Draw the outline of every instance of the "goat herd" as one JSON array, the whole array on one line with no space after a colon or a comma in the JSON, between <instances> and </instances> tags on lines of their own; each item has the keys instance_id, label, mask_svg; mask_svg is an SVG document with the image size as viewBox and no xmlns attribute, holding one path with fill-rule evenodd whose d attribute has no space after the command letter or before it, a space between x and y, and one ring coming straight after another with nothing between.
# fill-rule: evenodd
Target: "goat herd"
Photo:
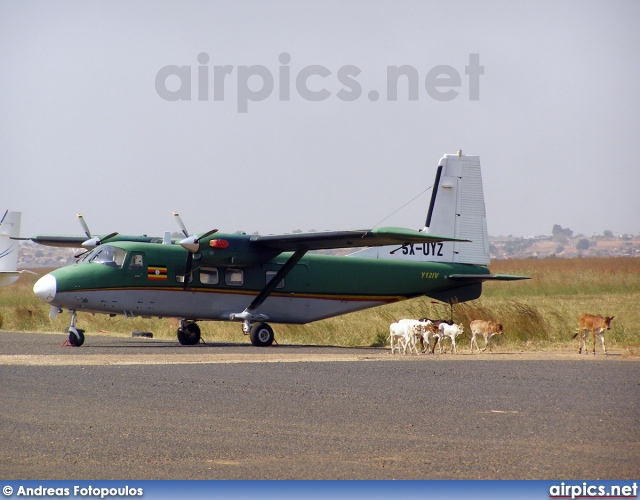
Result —
<instances>
[{"instance_id":1,"label":"goat herd","mask_svg":"<svg viewBox=\"0 0 640 500\"><path fill-rule=\"evenodd\" d=\"M446 348L443 349L444 340L450 339L452 353L457 353L456 342L456 337L462 334L464 330L463 323L455 324L450 320L435 320L427 318L416 319L403 319L390 325L390 342L391 354L401 350L405 354L413 352L419 354L417 345L420 341L422 353L428 352L433 354L437 345L439 344L440 353L446 352ZM607 354L604 339L605 330L611 330L611 322L615 317L603 317L599 315L584 314L579 317L577 333L572 338L579 337L580 344L579 353L587 352L587 343L590 333L593 337L593 354L596 354L596 338L599 338L603 352ZM474 343L478 352L484 352L488 348L492 353L492 336L504 334L502 323L482 320L472 320L469 325L471 332L470 351L472 355ZM479 348L476 337L481 334L484 338L485 345L483 349Z\"/></svg>"},{"instance_id":2,"label":"goat herd","mask_svg":"<svg viewBox=\"0 0 640 500\"><path fill-rule=\"evenodd\" d=\"M463 323L455 324L450 320L435 320L427 318L416 319L403 319L390 325L390 345L392 354L401 349L404 354L414 352L419 355L417 344L421 344L421 353L428 352L433 354L437 345L439 344L440 353L446 352L446 348L443 349L444 340L448 338L451 343L451 352L457 354L456 337L462 334L464 330ZM491 338L495 335L499 335L503 333L502 323L480 320L475 320L470 322L471 336L470 350L473 354L473 347L475 342L476 349L483 352L488 348L492 352ZM476 338L480 333L484 337L485 343L483 350L479 348Z\"/></svg>"}]
</instances>

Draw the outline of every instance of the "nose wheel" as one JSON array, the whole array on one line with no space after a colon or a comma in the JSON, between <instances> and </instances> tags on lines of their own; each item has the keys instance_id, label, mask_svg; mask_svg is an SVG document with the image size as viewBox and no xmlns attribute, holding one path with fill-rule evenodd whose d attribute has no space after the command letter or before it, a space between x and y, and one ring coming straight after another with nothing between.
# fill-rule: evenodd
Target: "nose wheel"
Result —
<instances>
[{"instance_id":1,"label":"nose wheel","mask_svg":"<svg viewBox=\"0 0 640 500\"><path fill-rule=\"evenodd\" d=\"M77 319L76 311L72 310L71 313L71 322L70 326L65 331L65 333L68 333L68 338L63 345L68 346L72 346L79 347L83 344L85 339L84 334L84 330L75 327Z\"/></svg>"}]
</instances>

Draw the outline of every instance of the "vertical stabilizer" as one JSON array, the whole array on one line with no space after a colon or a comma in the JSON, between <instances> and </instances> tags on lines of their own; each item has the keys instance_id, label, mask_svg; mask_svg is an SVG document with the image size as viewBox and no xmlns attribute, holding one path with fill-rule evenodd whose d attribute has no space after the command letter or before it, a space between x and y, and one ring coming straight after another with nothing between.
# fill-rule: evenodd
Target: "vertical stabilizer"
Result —
<instances>
[{"instance_id":1,"label":"vertical stabilizer","mask_svg":"<svg viewBox=\"0 0 640 500\"><path fill-rule=\"evenodd\" d=\"M19 237L21 214L20 212L14 212L6 211L0 222L0 286L5 286L14 282L18 279L18 275L17 268L18 264L19 242L10 238L15 237Z\"/></svg>"},{"instance_id":2,"label":"vertical stabilizer","mask_svg":"<svg viewBox=\"0 0 640 500\"><path fill-rule=\"evenodd\" d=\"M490 264L488 234L479 156L465 156L460 153L446 156L441 159L437 170L425 226L422 231L434 235L469 240L469 242L448 242L406 245L402 247L386 247L370 248L350 254L359 257L393 259L486 265Z\"/></svg>"},{"instance_id":3,"label":"vertical stabilizer","mask_svg":"<svg viewBox=\"0 0 640 500\"><path fill-rule=\"evenodd\" d=\"M480 162L479 156L445 155L440 161L424 231L431 234L469 240L471 242L457 242L443 243L447 262L484 265L490 264L488 234Z\"/></svg>"}]
</instances>

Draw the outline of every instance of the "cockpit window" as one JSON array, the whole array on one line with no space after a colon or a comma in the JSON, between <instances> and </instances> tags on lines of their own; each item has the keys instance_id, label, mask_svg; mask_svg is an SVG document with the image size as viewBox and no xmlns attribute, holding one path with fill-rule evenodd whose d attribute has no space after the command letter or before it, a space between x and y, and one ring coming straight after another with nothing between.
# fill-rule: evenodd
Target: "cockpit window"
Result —
<instances>
[{"instance_id":1,"label":"cockpit window","mask_svg":"<svg viewBox=\"0 0 640 500\"><path fill-rule=\"evenodd\" d=\"M100 246L95 249L87 256L87 260L92 263L97 263L116 268L122 268L126 255L126 251L122 249L108 245Z\"/></svg>"}]
</instances>

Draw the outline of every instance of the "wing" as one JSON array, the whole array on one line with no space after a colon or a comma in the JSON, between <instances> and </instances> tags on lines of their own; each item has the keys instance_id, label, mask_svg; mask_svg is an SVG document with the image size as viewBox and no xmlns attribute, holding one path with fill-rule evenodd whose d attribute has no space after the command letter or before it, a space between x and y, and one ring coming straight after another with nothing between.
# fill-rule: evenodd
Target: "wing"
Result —
<instances>
[{"instance_id":1,"label":"wing","mask_svg":"<svg viewBox=\"0 0 640 500\"><path fill-rule=\"evenodd\" d=\"M43 235L38 235L28 238L11 238L17 240L29 240L42 245L57 247L76 248L83 248L83 243L88 243L90 248L101 243L123 241L127 241L143 243L162 242L161 238L156 237L129 235L120 235L117 233L112 233L108 235L100 235L93 238L89 238L85 235L81 236Z\"/></svg>"},{"instance_id":2,"label":"wing","mask_svg":"<svg viewBox=\"0 0 640 500\"><path fill-rule=\"evenodd\" d=\"M82 243L88 239L86 236L71 236L49 235L38 235L30 238L13 238L11 239L24 240L29 240L42 245L57 247L82 248Z\"/></svg>"},{"instance_id":3,"label":"wing","mask_svg":"<svg viewBox=\"0 0 640 500\"><path fill-rule=\"evenodd\" d=\"M394 245L400 245L412 243L419 243L449 241L470 241L459 239L439 236L403 228L385 227L384 228L357 230L291 234L259 236L252 236L250 242L268 248L283 251L314 250Z\"/></svg>"}]
</instances>

